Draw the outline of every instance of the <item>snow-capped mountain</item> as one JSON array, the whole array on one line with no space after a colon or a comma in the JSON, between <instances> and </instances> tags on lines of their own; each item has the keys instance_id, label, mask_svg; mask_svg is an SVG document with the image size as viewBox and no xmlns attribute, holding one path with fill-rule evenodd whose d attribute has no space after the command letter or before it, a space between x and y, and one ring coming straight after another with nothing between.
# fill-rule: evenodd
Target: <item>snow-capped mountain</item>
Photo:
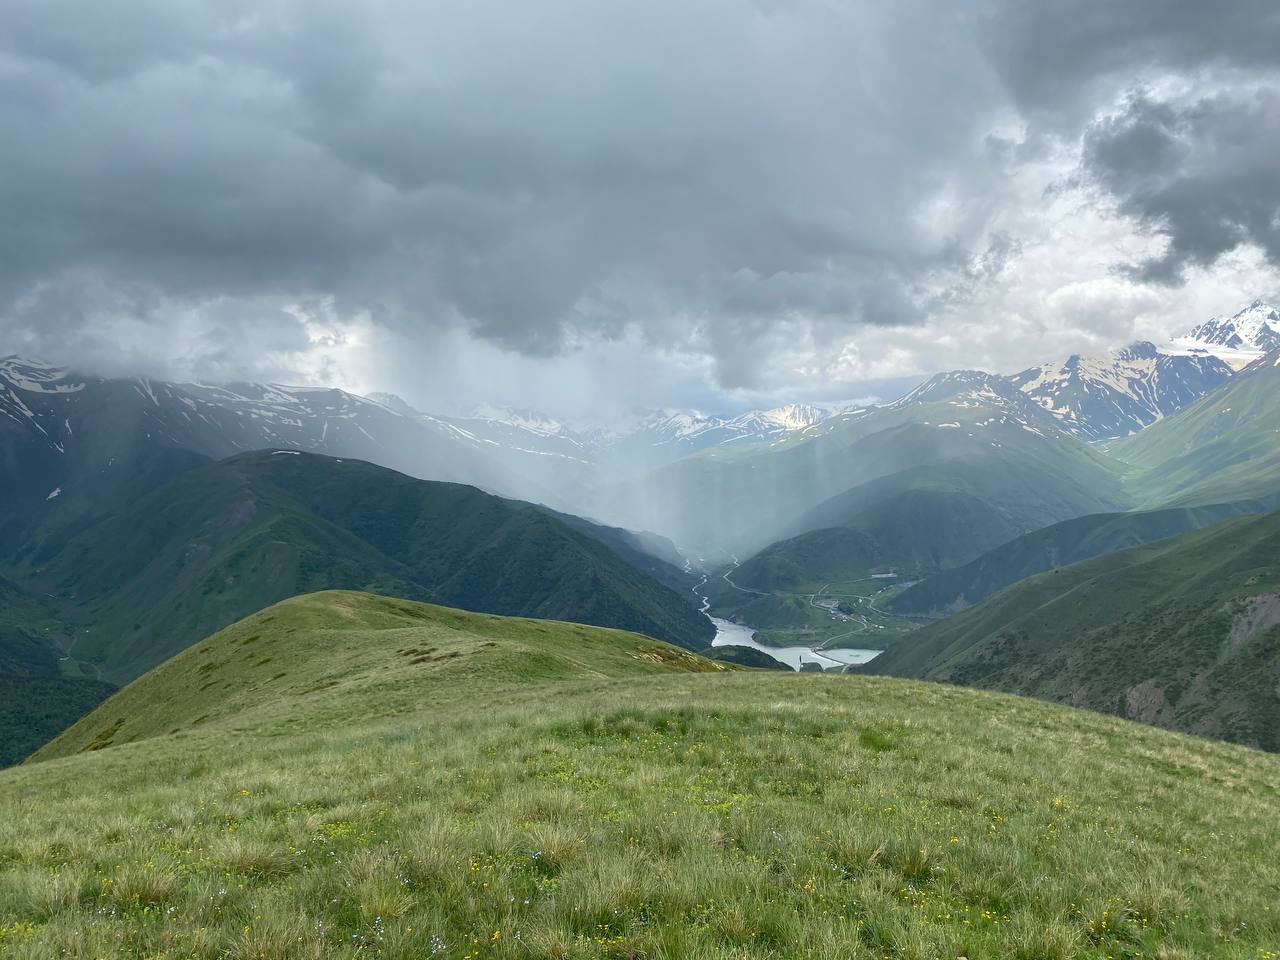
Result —
<instances>
[{"instance_id":1,"label":"snow-capped mountain","mask_svg":"<svg viewBox=\"0 0 1280 960\"><path fill-rule=\"evenodd\" d=\"M579 434L587 431L578 431L561 421L536 410L495 406L490 404L482 404L476 406L459 419L500 423L536 434L547 436L575 437Z\"/></svg>"},{"instance_id":2,"label":"snow-capped mountain","mask_svg":"<svg viewBox=\"0 0 1280 960\"><path fill-rule=\"evenodd\" d=\"M715 443L731 439L754 438L766 439L771 436L803 429L825 419L841 408L811 404L794 403L768 410L755 410L731 417L710 415L697 411L662 411L650 415L614 435L618 439L641 435L656 443L689 441L713 432Z\"/></svg>"},{"instance_id":3,"label":"snow-capped mountain","mask_svg":"<svg viewBox=\"0 0 1280 960\"><path fill-rule=\"evenodd\" d=\"M11 356L0 362L0 454L22 447L8 462L25 464L0 481L0 496L16 510L54 500L62 510L81 497L99 502L106 491L131 485L130 477L150 471L156 483L202 459L219 459L243 451L277 447L369 460L418 477L470 483L501 494L536 500L567 510L583 505L585 491L600 473L614 476L672 461L712 445L772 441L820 423L843 408L797 403L726 418L691 412L652 414L615 431L578 429L534 411L483 407L466 416L441 416L417 410L401 398L386 392L363 397L340 390L256 383L198 384L131 378L80 377L68 369Z\"/></svg>"},{"instance_id":4,"label":"snow-capped mountain","mask_svg":"<svg viewBox=\"0 0 1280 960\"><path fill-rule=\"evenodd\" d=\"M74 503L103 505L119 490L134 495L205 459L220 459L244 451L278 447L367 460L422 478L470 483L499 493L569 506L582 490L584 459L528 445L528 431L504 442L474 433L464 423L420 414L386 395L376 400L333 389L246 383L215 385L165 382L139 378L80 377L67 369L11 356L0 361L0 528L7 518L31 517L48 506L70 511Z\"/></svg>"},{"instance_id":5,"label":"snow-capped mountain","mask_svg":"<svg viewBox=\"0 0 1280 960\"><path fill-rule=\"evenodd\" d=\"M458 429L479 443L520 448L531 453L574 458L589 462L623 461L664 462L722 443L769 441L806 429L844 410L846 406L793 403L767 410L753 410L733 417L710 415L697 411L657 411L634 417L610 427L571 425L538 411L482 405L463 416L442 416L415 411L403 400L391 394L373 394L369 397L396 411Z\"/></svg>"},{"instance_id":6,"label":"snow-capped mountain","mask_svg":"<svg viewBox=\"0 0 1280 960\"><path fill-rule=\"evenodd\" d=\"M1136 342L1113 355L1098 357L1071 356L1062 362L1054 361L1033 366L1011 377L1012 383L1056 418L1060 427L1070 433L1088 439L1108 439L1127 436L1197 400L1229 378L1233 371L1225 361L1213 355L1160 351L1153 342Z\"/></svg>"},{"instance_id":7,"label":"snow-capped mountain","mask_svg":"<svg viewBox=\"0 0 1280 960\"><path fill-rule=\"evenodd\" d=\"M774 442L815 426L854 407L847 404L828 405L822 404L793 403L766 410L754 410L730 417L709 415L696 411L663 411L650 414L620 431L599 439L600 446L610 455L627 463L654 466L671 462L696 452L721 445Z\"/></svg>"},{"instance_id":8,"label":"snow-capped mountain","mask_svg":"<svg viewBox=\"0 0 1280 960\"><path fill-rule=\"evenodd\" d=\"M737 418L733 422L744 426L756 424L761 431L778 430L789 432L805 429L848 409L850 405L822 405L803 403L792 403L764 411L754 411Z\"/></svg>"},{"instance_id":9,"label":"snow-capped mountain","mask_svg":"<svg viewBox=\"0 0 1280 960\"><path fill-rule=\"evenodd\" d=\"M241 451L277 447L326 452L341 450L352 457L388 451L404 444L403 430L410 419L379 402L336 389L292 387L274 384L232 383L221 385L164 382L142 378L82 378L63 368L17 358L0 361L0 415L8 419L10 431L28 428L54 451L65 454L78 439L87 442L91 438L75 428L81 422L99 432L92 441L102 443L101 430L136 431L155 444L218 459ZM435 432L445 437L445 428Z\"/></svg>"},{"instance_id":10,"label":"snow-capped mountain","mask_svg":"<svg viewBox=\"0 0 1280 960\"><path fill-rule=\"evenodd\" d=\"M901 410L920 404L946 402L950 407L999 411L1003 422L1013 422L1032 430L1059 430L1088 440L1107 439L1129 435L1197 400L1232 376L1232 367L1217 357L1161 350L1149 342L1137 342L1112 355L1097 357L1076 356L1042 363L1008 377L971 370L951 371L933 376L887 408Z\"/></svg>"},{"instance_id":11,"label":"snow-capped mountain","mask_svg":"<svg viewBox=\"0 0 1280 960\"><path fill-rule=\"evenodd\" d=\"M1059 426L1053 415L1025 395L1012 378L974 370L959 370L935 375L897 401L888 405L888 409L901 410L927 403L945 403L959 414L967 410L984 419L983 424L990 422L991 414L997 414L1001 423L1015 423L1032 431L1053 430Z\"/></svg>"},{"instance_id":12,"label":"snow-capped mountain","mask_svg":"<svg viewBox=\"0 0 1280 960\"><path fill-rule=\"evenodd\" d=\"M418 421L495 455L505 452L538 456L556 457L581 463L589 462L593 442L590 436L577 434L553 419L530 411L515 411L491 407L479 408L471 414L463 417L435 415L417 410L397 395L388 393L371 393L370 399L410 419Z\"/></svg>"},{"instance_id":13,"label":"snow-capped mountain","mask_svg":"<svg viewBox=\"0 0 1280 960\"><path fill-rule=\"evenodd\" d=\"M1254 301L1233 316L1212 318L1194 327L1185 335L1172 341L1172 350L1194 356L1214 356L1229 364L1234 370L1239 370L1265 354L1280 347L1280 312L1272 305L1259 299Z\"/></svg>"}]
</instances>

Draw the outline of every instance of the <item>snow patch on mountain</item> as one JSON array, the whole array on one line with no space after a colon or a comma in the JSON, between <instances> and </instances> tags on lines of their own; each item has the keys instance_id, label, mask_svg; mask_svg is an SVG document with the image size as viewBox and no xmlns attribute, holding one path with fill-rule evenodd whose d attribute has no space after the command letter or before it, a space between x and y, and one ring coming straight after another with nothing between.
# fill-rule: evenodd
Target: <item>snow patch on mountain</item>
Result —
<instances>
[{"instance_id":1,"label":"snow patch on mountain","mask_svg":"<svg viewBox=\"0 0 1280 960\"><path fill-rule=\"evenodd\" d=\"M72 377L67 369L38 361L25 360L16 356L10 356L0 359L0 377L15 389L31 393L51 393L62 394L75 393L84 389L84 383L77 378Z\"/></svg>"},{"instance_id":2,"label":"snow patch on mountain","mask_svg":"<svg viewBox=\"0 0 1280 960\"><path fill-rule=\"evenodd\" d=\"M1170 351L1192 356L1213 356L1222 360L1238 371L1267 353L1280 347L1280 311L1270 303L1257 299L1231 317L1214 317L1194 327L1186 334L1173 340Z\"/></svg>"},{"instance_id":3,"label":"snow patch on mountain","mask_svg":"<svg viewBox=\"0 0 1280 960\"><path fill-rule=\"evenodd\" d=\"M1025 394L1053 414L1065 431L1089 439L1107 439L1129 435L1171 414L1204 395L1233 375L1230 365L1214 356L1164 352L1149 341L1134 343L1114 354L1098 357L1073 355L1066 360L1042 363L1012 376L1012 382Z\"/></svg>"},{"instance_id":4,"label":"snow patch on mountain","mask_svg":"<svg viewBox=\"0 0 1280 960\"><path fill-rule=\"evenodd\" d=\"M526 409L499 407L483 403L472 409L463 419L480 420L503 424L536 434L546 436L575 437L578 431L561 421L537 411Z\"/></svg>"}]
</instances>

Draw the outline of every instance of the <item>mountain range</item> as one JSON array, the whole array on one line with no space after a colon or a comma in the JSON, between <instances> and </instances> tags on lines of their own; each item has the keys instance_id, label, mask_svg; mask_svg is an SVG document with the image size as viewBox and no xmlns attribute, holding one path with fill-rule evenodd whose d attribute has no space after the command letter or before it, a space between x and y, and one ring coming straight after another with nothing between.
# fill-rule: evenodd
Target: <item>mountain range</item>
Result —
<instances>
[{"instance_id":1,"label":"mountain range","mask_svg":"<svg viewBox=\"0 0 1280 960\"><path fill-rule=\"evenodd\" d=\"M64 651L112 682L130 679L217 628L274 601L319 587L360 587L487 612L559 618L635 630L689 647L704 647L714 631L688 600L627 562L581 524L569 525L542 507L492 496L467 485L417 480L372 464L287 451L247 453L187 472L72 538L48 561L30 569L26 582L60 603L63 617L74 626L74 640Z\"/></svg>"},{"instance_id":2,"label":"mountain range","mask_svg":"<svg viewBox=\"0 0 1280 960\"><path fill-rule=\"evenodd\" d=\"M476 484L499 493L533 492L546 501L556 499L541 481L554 477L554 487L573 497L574 462L519 441L502 444L477 436L458 423L399 409L343 391L246 383L220 385L182 384L135 378L82 377L67 369L11 357L0 362L0 462L16 465L0 474L0 534L27 535L49 513L60 524L77 517L99 515L122 494L135 495L203 461L216 460L249 450L285 448L367 460L419 477ZM568 469L548 468L551 459L562 460Z\"/></svg>"},{"instance_id":3,"label":"mountain range","mask_svg":"<svg viewBox=\"0 0 1280 960\"><path fill-rule=\"evenodd\" d=\"M570 513L593 512L617 520L636 514L634 491L625 489L639 471L659 470L702 452L731 456L738 448L769 449L820 437L883 406L792 404L730 416L667 411L638 418L620 428L575 429L535 412L482 409L461 417L423 413L389 393L364 398L341 390L246 383L210 385L127 378L86 377L46 363L10 357L0 361L0 456L23 469L0 473L0 535L29 535L47 512L65 518L92 514L116 495L159 483L203 459L219 459L247 450L281 447L368 460L423 478L470 483L499 494L536 500ZM1041 364L1006 378L966 372L937 376L888 406L892 409L925 402L957 377L980 378L990 389L974 402L998 402L1002 413L1041 430L1051 425L1087 440L1128 436L1197 399L1231 377L1232 366L1211 351L1258 352L1280 339L1276 310L1259 300L1232 317L1209 320L1167 349L1140 342L1112 356ZM630 501L625 507L597 494L601 484ZM822 483L804 509L839 491ZM1050 416L1016 400L1012 386ZM672 526L662 532L688 539L687 531Z\"/></svg>"},{"instance_id":4,"label":"mountain range","mask_svg":"<svg viewBox=\"0 0 1280 960\"><path fill-rule=\"evenodd\" d=\"M696 650L708 647L715 628L694 606L682 572L655 555L671 548L659 540L560 516L541 506L500 498L466 485L419 480L365 462L280 450L249 453L195 467L118 507L111 515L61 537L58 549L10 567L11 580L0 581L0 685L8 702L0 714L0 764L16 761L114 689L213 631L276 601L317 589L362 589L486 612L567 620L633 630Z\"/></svg>"},{"instance_id":5,"label":"mountain range","mask_svg":"<svg viewBox=\"0 0 1280 960\"><path fill-rule=\"evenodd\" d=\"M893 404L844 412L773 443L709 448L636 480L616 499L633 507L627 525L678 533L686 544L716 545L738 553L752 553L778 540L839 523L841 496L869 502L929 468L965 476L948 482L953 488L1003 488L999 507L1020 529L1121 505L1121 488L1106 457L1084 441L1060 430L1053 415L1019 390L1009 379L972 370L936 375ZM1017 477L1002 475L1003 463L1017 462Z\"/></svg>"},{"instance_id":6,"label":"mountain range","mask_svg":"<svg viewBox=\"0 0 1280 960\"><path fill-rule=\"evenodd\" d=\"M1172 341L1172 348L1186 351L1193 355L1218 357L1237 369L1244 367L1264 354L1280 348L1280 312L1273 305L1262 300L1255 300L1230 317L1215 317L1195 326L1185 335Z\"/></svg>"},{"instance_id":7,"label":"mountain range","mask_svg":"<svg viewBox=\"0 0 1280 960\"><path fill-rule=\"evenodd\" d=\"M696 650L706 649L715 630L698 609L691 557L738 553L744 560L714 598L720 613L806 629L830 621L827 608L799 598L831 583L890 577L897 583L873 608L879 616L933 617L981 609L1029 578L1275 507L1280 494L1280 352L1260 355L1238 370L1209 349L1191 349L1171 350L1140 342L1101 360L1075 357L1006 377L974 370L938 373L886 405L792 405L730 417L678 414L644 418L617 432L578 430L529 411L478 410L462 418L427 415L394 396L243 383L217 386L95 377L12 357L0 363L0 546L6 615L0 618L0 678L17 704L0 721L23 731L24 751L110 690L218 628L277 600L316 589L357 588L499 614L548 617L634 630ZM1231 352L1259 348L1273 332L1274 311L1257 302L1236 316L1198 326L1193 335ZM918 639L907 624L892 651L903 658Z\"/></svg>"}]
</instances>

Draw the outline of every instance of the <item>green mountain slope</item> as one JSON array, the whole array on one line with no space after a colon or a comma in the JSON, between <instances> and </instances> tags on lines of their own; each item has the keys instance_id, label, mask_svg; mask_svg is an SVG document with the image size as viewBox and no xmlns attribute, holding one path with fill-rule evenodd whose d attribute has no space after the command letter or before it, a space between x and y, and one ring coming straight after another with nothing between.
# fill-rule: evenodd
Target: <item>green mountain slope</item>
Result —
<instances>
[{"instance_id":1,"label":"green mountain slope","mask_svg":"<svg viewBox=\"0 0 1280 960\"><path fill-rule=\"evenodd\" d=\"M47 600L32 595L0 577L0 767L16 763L110 694L115 687L82 672L80 664L64 657L62 648L70 644L70 630L56 616Z\"/></svg>"},{"instance_id":2,"label":"green mountain slope","mask_svg":"<svg viewBox=\"0 0 1280 960\"><path fill-rule=\"evenodd\" d=\"M902 615L944 616L972 605L1009 585L1055 567L1065 566L1105 554L1209 526L1239 515L1266 513L1280 505L1280 497L1257 501L1131 513L1098 514L1067 520L1003 543L967 564L934 574L886 602L887 608Z\"/></svg>"},{"instance_id":3,"label":"green mountain slope","mask_svg":"<svg viewBox=\"0 0 1280 960\"><path fill-rule=\"evenodd\" d=\"M869 665L868 671L945 681L1018 693L1121 715L1149 723L1280 751L1280 513L1259 517L1242 517L1213 527L1107 555L1038 575L1001 591L980 604L910 635Z\"/></svg>"},{"instance_id":4,"label":"green mountain slope","mask_svg":"<svg viewBox=\"0 0 1280 960\"><path fill-rule=\"evenodd\" d=\"M543 507L549 514L574 529L602 543L623 560L670 588L696 606L698 601L690 589L694 581L683 571L684 559L671 541L666 538L644 531L634 531L604 524Z\"/></svg>"},{"instance_id":5,"label":"green mountain slope","mask_svg":"<svg viewBox=\"0 0 1280 960\"><path fill-rule=\"evenodd\" d=\"M47 598L38 597L0 576L0 675L15 676L57 675L60 647L69 643L68 630L53 611Z\"/></svg>"},{"instance_id":6,"label":"green mountain slope","mask_svg":"<svg viewBox=\"0 0 1280 960\"><path fill-rule=\"evenodd\" d=\"M1096 448L1061 432L1050 414L999 378L963 372L936 378L894 405L837 416L779 442L717 446L658 470L643 481L612 494L615 500L635 504L633 525L670 534L684 543L719 547L743 554L755 552L777 540L844 523L844 518L832 518L824 505L850 490L875 482L892 486L894 476L907 477L935 465L963 462L954 472L963 476L946 487L981 496L984 489L1002 487L1017 494L1009 502L1010 515L1033 527L1087 513L1124 508L1129 503L1115 462ZM1002 471L1016 469L1017 477L1001 478Z\"/></svg>"},{"instance_id":7,"label":"green mountain slope","mask_svg":"<svg viewBox=\"0 0 1280 960\"><path fill-rule=\"evenodd\" d=\"M1262 513L1276 508L1280 497L1280 374L1278 354L1265 358L1196 403L1129 438L1108 445L1108 453L1128 467L1126 486L1131 502L1153 506L1171 504L1172 508L1075 517L1026 534L957 569L937 573L887 602L888 608L898 613L935 616L955 612L1036 573L1216 523L1240 513Z\"/></svg>"},{"instance_id":8,"label":"green mountain slope","mask_svg":"<svg viewBox=\"0 0 1280 960\"><path fill-rule=\"evenodd\" d=\"M782 670L790 670L789 666L766 653L751 647L733 646L723 646L707 652L711 658L719 662L736 664L741 666L759 669Z\"/></svg>"},{"instance_id":9,"label":"green mountain slope","mask_svg":"<svg viewBox=\"0 0 1280 960\"><path fill-rule=\"evenodd\" d=\"M284 600L190 647L132 683L44 747L32 759L39 760L208 727L286 731L338 725L419 709L441 697L453 699L464 685L480 679L491 689L507 684L637 675L674 670L714 670L718 667L698 656L639 635L568 623L496 616L354 592L328 591Z\"/></svg>"},{"instance_id":10,"label":"green mountain slope","mask_svg":"<svg viewBox=\"0 0 1280 960\"><path fill-rule=\"evenodd\" d=\"M110 389L65 417L66 429L74 431L78 441L57 446L41 428L0 416L0 561L16 555L39 564L53 557L73 533L190 469L210 461L196 450L176 448L160 439L157 427L146 419L145 401L130 389ZM57 417L61 429L65 419Z\"/></svg>"},{"instance_id":11,"label":"green mountain slope","mask_svg":"<svg viewBox=\"0 0 1280 960\"><path fill-rule=\"evenodd\" d=\"M73 539L34 580L65 601L65 615L77 625L74 655L97 665L108 680L127 680L222 626L286 597L319 589L360 588L491 612L539 616L624 627L694 647L709 641L713 628L683 598L617 557L603 544L574 530L533 505L505 500L462 485L420 481L365 463L297 454L262 453L242 456L190 472Z\"/></svg>"},{"instance_id":12,"label":"green mountain slope","mask_svg":"<svg viewBox=\"0 0 1280 960\"><path fill-rule=\"evenodd\" d=\"M779 958L1216 956L1258 960L1280 937L1272 892L1280 883L1280 844L1272 825L1280 758L1043 703L959 688L873 678L709 669L703 659L636 635L556 623L505 620L378 598L333 593L291 600L190 649L99 709L47 753L105 746L0 772L0 953L32 959L61 956L410 958L631 957Z\"/></svg>"},{"instance_id":13,"label":"green mountain slope","mask_svg":"<svg viewBox=\"0 0 1280 960\"><path fill-rule=\"evenodd\" d=\"M1050 455L1036 457L1025 450L1013 452L999 446L975 454L924 465L879 478L851 488L806 512L792 526L791 534L843 525L876 511L894 498L912 492L956 495L958 503L980 501L998 516L992 519L1012 536L1041 528L1047 524L1097 511L1098 504L1116 506L1127 502L1114 476L1096 474L1094 460L1085 461L1086 467L1074 462L1075 447L1059 448L1050 446L1038 452Z\"/></svg>"},{"instance_id":14,"label":"green mountain slope","mask_svg":"<svg viewBox=\"0 0 1280 960\"><path fill-rule=\"evenodd\" d=\"M1054 457L1016 456L1003 446L991 447L980 453L916 467L861 484L811 509L790 526L799 532L758 552L732 574L733 584L768 596L724 588L713 580L713 603L717 613L757 627L762 642L814 644L839 636L845 642L881 648L918 624L884 612L876 598L896 580L870 585L865 581L879 573L896 573L901 580L926 576L969 562L985 552L1049 521L1087 512L1119 495L1111 487L1105 496L1053 458L1071 449L1047 445L1039 452ZM796 596L821 590L841 599L846 618L835 616L810 597Z\"/></svg>"},{"instance_id":15,"label":"green mountain slope","mask_svg":"<svg viewBox=\"0 0 1280 960\"><path fill-rule=\"evenodd\" d=\"M890 570L904 576L924 575L962 563L1021 532L992 505L968 494L913 488L876 504L839 527L816 530L776 543L750 558L734 574L735 583L760 591L789 590L826 581L852 581Z\"/></svg>"},{"instance_id":16,"label":"green mountain slope","mask_svg":"<svg viewBox=\"0 0 1280 960\"><path fill-rule=\"evenodd\" d=\"M983 453L916 467L861 484L811 509L792 524L792 537L770 546L745 563L734 579L763 591L800 583L861 577L878 568L894 568L906 574L929 574L967 561L989 549L1053 521L1082 515L1101 502L1114 503L1121 496L1113 486L1099 493L1086 478L1058 461L1059 448L1046 447L1054 456L1034 457L997 447Z\"/></svg>"},{"instance_id":17,"label":"green mountain slope","mask_svg":"<svg viewBox=\"0 0 1280 960\"><path fill-rule=\"evenodd\" d=\"M1138 502L1147 505L1196 505L1257 498L1280 492L1280 365L1280 350L1262 358L1198 402L1130 437L1111 445L1109 453L1132 468L1129 485Z\"/></svg>"}]
</instances>

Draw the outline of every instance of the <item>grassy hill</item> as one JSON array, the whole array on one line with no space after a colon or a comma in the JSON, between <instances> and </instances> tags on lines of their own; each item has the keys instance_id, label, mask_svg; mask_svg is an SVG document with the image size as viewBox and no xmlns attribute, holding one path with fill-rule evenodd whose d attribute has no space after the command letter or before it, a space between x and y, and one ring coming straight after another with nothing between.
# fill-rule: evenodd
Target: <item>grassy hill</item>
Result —
<instances>
[{"instance_id":1,"label":"grassy hill","mask_svg":"<svg viewBox=\"0 0 1280 960\"><path fill-rule=\"evenodd\" d=\"M29 959L58 956L415 958L934 958L1268 957L1280 941L1280 841L1272 827L1280 758L1030 700L891 679L718 669L698 657L634 634L449 611L385 598L331 593L291 600L203 642L123 691L43 753L51 759L0 772L0 953Z\"/></svg>"},{"instance_id":2,"label":"grassy hill","mask_svg":"<svg viewBox=\"0 0 1280 960\"><path fill-rule=\"evenodd\" d=\"M506 684L719 668L700 657L642 636L567 623L495 616L355 592L327 591L286 600L245 619L182 652L128 686L37 752L35 761L170 734L189 733L204 726L278 733L363 721L377 715L432 709L466 694L468 684L495 690Z\"/></svg>"},{"instance_id":3,"label":"grassy hill","mask_svg":"<svg viewBox=\"0 0 1280 960\"><path fill-rule=\"evenodd\" d=\"M900 614L942 616L961 610L1016 582L1045 571L1205 527L1244 514L1268 512L1280 504L1276 497L1263 500L1143 512L1098 514L1067 520L1002 543L967 564L934 574L887 601L887 608Z\"/></svg>"},{"instance_id":4,"label":"grassy hill","mask_svg":"<svg viewBox=\"0 0 1280 960\"><path fill-rule=\"evenodd\" d=\"M369 464L301 454L256 453L193 470L72 539L47 566L33 573L32 582L63 600L64 617L76 627L73 655L97 666L107 680L126 681L211 632L288 596L328 588L359 588L484 611L571 620L632 629L692 647L708 643L714 630L682 597L618 557L609 548L532 505L501 499L463 485L421 481Z\"/></svg>"},{"instance_id":5,"label":"grassy hill","mask_svg":"<svg viewBox=\"0 0 1280 960\"><path fill-rule=\"evenodd\" d=\"M1153 505L1197 505L1255 498L1280 493L1280 365L1280 350L1260 359L1200 401L1130 437L1111 445L1109 453L1132 468L1129 486L1139 503Z\"/></svg>"},{"instance_id":6,"label":"grassy hill","mask_svg":"<svg viewBox=\"0 0 1280 960\"><path fill-rule=\"evenodd\" d=\"M1243 518L1040 574L995 594L986 601L906 637L866 668L875 672L939 680L1018 693L1122 715L1145 722L1280 751L1280 519L1280 514Z\"/></svg>"}]
</instances>

